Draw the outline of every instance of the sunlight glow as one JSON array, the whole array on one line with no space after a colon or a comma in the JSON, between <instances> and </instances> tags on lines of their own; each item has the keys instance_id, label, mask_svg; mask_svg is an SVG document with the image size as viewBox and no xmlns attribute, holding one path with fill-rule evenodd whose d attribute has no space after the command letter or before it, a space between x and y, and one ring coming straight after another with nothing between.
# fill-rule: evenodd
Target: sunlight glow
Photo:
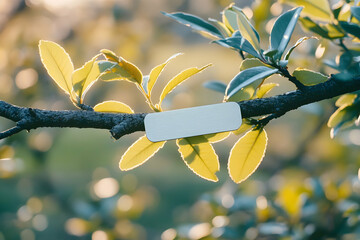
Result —
<instances>
[{"instance_id":1,"label":"sunlight glow","mask_svg":"<svg viewBox=\"0 0 360 240\"><path fill-rule=\"evenodd\" d=\"M227 194L223 196L221 200L222 205L226 208L229 208L233 206L234 204L234 199L232 195L228 194Z\"/></svg>"},{"instance_id":2,"label":"sunlight glow","mask_svg":"<svg viewBox=\"0 0 360 240\"><path fill-rule=\"evenodd\" d=\"M133 200L131 196L127 195L124 195L120 197L117 202L117 206L120 211L124 211L124 212L128 211L132 208L134 203L133 204Z\"/></svg>"},{"instance_id":3,"label":"sunlight glow","mask_svg":"<svg viewBox=\"0 0 360 240\"><path fill-rule=\"evenodd\" d=\"M28 68L21 70L16 76L15 81L16 85L18 88L23 90L29 88L33 86L37 83L38 79L38 73L32 68Z\"/></svg>"},{"instance_id":4,"label":"sunlight glow","mask_svg":"<svg viewBox=\"0 0 360 240\"><path fill-rule=\"evenodd\" d=\"M322 45L320 44L317 48L315 53L315 57L318 59L319 59L324 55L326 48Z\"/></svg>"},{"instance_id":5,"label":"sunlight glow","mask_svg":"<svg viewBox=\"0 0 360 240\"><path fill-rule=\"evenodd\" d=\"M211 225L208 223L199 223L201 224L197 224L192 227L189 232L189 238L192 239L199 239L204 237L210 234L211 232Z\"/></svg>"},{"instance_id":6,"label":"sunlight glow","mask_svg":"<svg viewBox=\"0 0 360 240\"><path fill-rule=\"evenodd\" d=\"M262 210L267 208L268 206L267 199L263 196L259 196L258 198L257 196L256 203L257 207Z\"/></svg>"},{"instance_id":7,"label":"sunlight glow","mask_svg":"<svg viewBox=\"0 0 360 240\"><path fill-rule=\"evenodd\" d=\"M85 220L78 218L71 218L67 220L65 224L65 229L69 234L77 236L81 236L85 235L88 231L89 230L87 222Z\"/></svg>"},{"instance_id":8,"label":"sunlight glow","mask_svg":"<svg viewBox=\"0 0 360 240\"><path fill-rule=\"evenodd\" d=\"M35 218L32 219L32 223L35 230L40 231L44 231L48 226L48 221L46 216L41 214L39 214L33 217Z\"/></svg>"},{"instance_id":9,"label":"sunlight glow","mask_svg":"<svg viewBox=\"0 0 360 240\"><path fill-rule=\"evenodd\" d=\"M92 233L92 238L90 239L95 240L107 240L109 239L107 233L101 230L98 230Z\"/></svg>"},{"instance_id":10,"label":"sunlight glow","mask_svg":"<svg viewBox=\"0 0 360 240\"><path fill-rule=\"evenodd\" d=\"M174 240L176 237L177 233L175 229L171 228L170 228L166 230L161 234L161 240Z\"/></svg>"},{"instance_id":11,"label":"sunlight glow","mask_svg":"<svg viewBox=\"0 0 360 240\"><path fill-rule=\"evenodd\" d=\"M216 216L212 219L212 223L214 227L223 227L229 224L230 221L228 217L226 216Z\"/></svg>"},{"instance_id":12,"label":"sunlight glow","mask_svg":"<svg viewBox=\"0 0 360 240\"><path fill-rule=\"evenodd\" d=\"M112 178L104 178L95 183L93 188L95 193L97 197L102 198L106 198L111 197L118 193L119 189L119 185L116 179Z\"/></svg>"}]
</instances>

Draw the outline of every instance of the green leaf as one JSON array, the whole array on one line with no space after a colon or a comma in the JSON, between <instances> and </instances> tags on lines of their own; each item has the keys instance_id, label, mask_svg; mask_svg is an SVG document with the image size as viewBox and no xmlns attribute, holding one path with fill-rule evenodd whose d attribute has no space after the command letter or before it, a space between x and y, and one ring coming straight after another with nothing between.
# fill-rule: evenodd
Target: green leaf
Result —
<instances>
[{"instance_id":1,"label":"green leaf","mask_svg":"<svg viewBox=\"0 0 360 240\"><path fill-rule=\"evenodd\" d=\"M166 142L167 141L157 142L153 142L149 141L145 135L144 135L131 145L121 158L119 163L119 167L120 169L125 171L130 170L144 163L157 152L163 147Z\"/></svg>"},{"instance_id":2,"label":"green leaf","mask_svg":"<svg viewBox=\"0 0 360 240\"><path fill-rule=\"evenodd\" d=\"M135 112L126 104L121 102L115 101L104 101L94 106L94 111L100 112L104 112L121 113L127 113L131 114Z\"/></svg>"},{"instance_id":3,"label":"green leaf","mask_svg":"<svg viewBox=\"0 0 360 240\"><path fill-rule=\"evenodd\" d=\"M189 68L183 71L170 80L164 88L160 96L159 105L160 107L161 105L161 104L166 95L170 93L174 88L186 80L190 77L202 71L208 67L212 65L210 64L207 65L201 68L193 67L194 68Z\"/></svg>"},{"instance_id":4,"label":"green leaf","mask_svg":"<svg viewBox=\"0 0 360 240\"><path fill-rule=\"evenodd\" d=\"M97 61L97 63L99 67L99 69L102 74L105 74L112 71L110 70L117 65L118 64L111 61Z\"/></svg>"},{"instance_id":5,"label":"green leaf","mask_svg":"<svg viewBox=\"0 0 360 240\"><path fill-rule=\"evenodd\" d=\"M228 99L239 91L243 88L256 81L262 79L264 79L277 72L279 70L275 69L272 69L264 66L260 66L258 67L250 68L243 71L242 71L233 78L229 84L226 90L226 98Z\"/></svg>"},{"instance_id":6,"label":"green leaf","mask_svg":"<svg viewBox=\"0 0 360 240\"><path fill-rule=\"evenodd\" d=\"M261 58L260 54L256 51L249 41L244 38L241 39L240 49L250 54L255 57L260 59Z\"/></svg>"},{"instance_id":7,"label":"green leaf","mask_svg":"<svg viewBox=\"0 0 360 240\"><path fill-rule=\"evenodd\" d=\"M180 12L172 13L167 13L163 12L161 13L179 22L180 23L192 28L193 29L201 33L209 34L213 37L218 38L222 38L222 35L220 31L215 27L204 20L196 16L189 14Z\"/></svg>"},{"instance_id":8,"label":"green leaf","mask_svg":"<svg viewBox=\"0 0 360 240\"><path fill-rule=\"evenodd\" d=\"M316 19L329 22L332 20L331 16L332 14L330 6L328 0L281 0L282 3L286 3L291 5L294 6L303 6L304 8L303 13L310 16L314 19Z\"/></svg>"},{"instance_id":9,"label":"green leaf","mask_svg":"<svg viewBox=\"0 0 360 240\"><path fill-rule=\"evenodd\" d=\"M182 55L182 53L177 53L172 56L167 60L163 63L157 66L152 69L149 75L148 81L145 81L144 79L143 86L143 87L148 95L149 97L151 94L151 92L153 87L159 76L167 64L173 59L180 55Z\"/></svg>"},{"instance_id":10,"label":"green leaf","mask_svg":"<svg viewBox=\"0 0 360 240\"><path fill-rule=\"evenodd\" d=\"M223 94L225 94L226 88L227 85L222 82L218 81L208 81L206 82L205 82L203 86L209 89L219 92Z\"/></svg>"},{"instance_id":11,"label":"green leaf","mask_svg":"<svg viewBox=\"0 0 360 240\"><path fill-rule=\"evenodd\" d=\"M70 57L66 51L59 45L53 42L49 41L41 40L39 43L39 49L41 60L48 73L59 87L68 94L71 95L72 89L72 82L71 77L74 70L73 64Z\"/></svg>"},{"instance_id":12,"label":"green leaf","mask_svg":"<svg viewBox=\"0 0 360 240\"><path fill-rule=\"evenodd\" d=\"M232 3L230 6L225 9L222 13L222 20L224 24L231 32L236 32L234 31L238 30L237 18L237 14L234 11L230 10L229 10L233 5Z\"/></svg>"},{"instance_id":13,"label":"green leaf","mask_svg":"<svg viewBox=\"0 0 360 240\"><path fill-rule=\"evenodd\" d=\"M294 70L293 75L295 77L303 84L307 86L315 85L321 83L322 83L328 80L328 77L318 72L314 72L316 71L300 68L298 68Z\"/></svg>"},{"instance_id":14,"label":"green leaf","mask_svg":"<svg viewBox=\"0 0 360 240\"><path fill-rule=\"evenodd\" d=\"M354 17L359 21L360 21L360 6L354 6L352 7L351 8L351 12Z\"/></svg>"},{"instance_id":15,"label":"green leaf","mask_svg":"<svg viewBox=\"0 0 360 240\"><path fill-rule=\"evenodd\" d=\"M359 24L352 23L343 21L339 21L340 26L348 33L360 39L360 28Z\"/></svg>"},{"instance_id":16,"label":"green leaf","mask_svg":"<svg viewBox=\"0 0 360 240\"><path fill-rule=\"evenodd\" d=\"M270 35L270 49L273 50L278 50L278 52L275 56L276 59L280 59L288 44L290 40L292 34L301 12L303 8L299 7L282 14L281 16L277 18L276 22L275 22Z\"/></svg>"},{"instance_id":17,"label":"green leaf","mask_svg":"<svg viewBox=\"0 0 360 240\"><path fill-rule=\"evenodd\" d=\"M236 34L233 34L233 36L228 38L217 40L212 42L219 44L219 45L224 47L233 49L238 50L242 50L241 45L242 37L240 35L234 36Z\"/></svg>"},{"instance_id":18,"label":"green leaf","mask_svg":"<svg viewBox=\"0 0 360 240\"><path fill-rule=\"evenodd\" d=\"M97 64L96 59L100 56L98 55L94 56L91 60L87 62L80 68L74 71L72 75L72 81L73 89L75 93L80 100L80 104L82 104L83 103L83 99L86 93L89 89L99 77L101 73L99 67L98 62Z\"/></svg>"},{"instance_id":19,"label":"green leaf","mask_svg":"<svg viewBox=\"0 0 360 240\"><path fill-rule=\"evenodd\" d=\"M262 84L259 88L256 93L255 98L262 98L274 88L275 87L280 85L276 83L268 83L266 84Z\"/></svg>"},{"instance_id":20,"label":"green leaf","mask_svg":"<svg viewBox=\"0 0 360 240\"><path fill-rule=\"evenodd\" d=\"M241 9L234 7L232 7L232 10L236 12L237 16L237 22L239 30L243 38L244 38L252 45L255 50L259 53L261 49L260 46L260 40L259 36L257 32L251 24L246 16Z\"/></svg>"},{"instance_id":21,"label":"green leaf","mask_svg":"<svg viewBox=\"0 0 360 240\"><path fill-rule=\"evenodd\" d=\"M230 153L228 164L228 168L229 174L232 180L237 183L240 183L244 181L253 174L260 164L265 154L267 143L267 137L266 133L264 129L259 129L247 132L243 137L239 139L233 147Z\"/></svg>"},{"instance_id":22,"label":"green leaf","mask_svg":"<svg viewBox=\"0 0 360 240\"><path fill-rule=\"evenodd\" d=\"M288 60L290 56L294 49L300 45L300 44L309 39L318 39L315 37L303 37L301 38L289 49L284 58L286 60Z\"/></svg>"},{"instance_id":23,"label":"green leaf","mask_svg":"<svg viewBox=\"0 0 360 240\"><path fill-rule=\"evenodd\" d=\"M177 139L176 142L178 147L178 151L179 151L185 163L194 173L203 178L207 180L216 182L218 179L215 172L219 171L220 166L219 164L218 157L215 152L211 144L202 136L196 136L196 137Z\"/></svg>"}]
</instances>

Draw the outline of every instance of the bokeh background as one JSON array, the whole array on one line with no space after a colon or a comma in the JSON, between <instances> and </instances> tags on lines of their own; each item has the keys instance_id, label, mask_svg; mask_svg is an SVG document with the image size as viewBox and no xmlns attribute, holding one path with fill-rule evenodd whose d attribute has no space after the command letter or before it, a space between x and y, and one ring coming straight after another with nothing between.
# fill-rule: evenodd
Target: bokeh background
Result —
<instances>
[{"instance_id":1,"label":"bokeh background","mask_svg":"<svg viewBox=\"0 0 360 240\"><path fill-rule=\"evenodd\" d=\"M75 239L109 240L114 239L349 239L360 239L360 130L355 128L348 129L331 140L325 124L334 109L335 99L309 105L288 113L280 119L272 121L267 128L269 144L266 156L256 173L245 182L238 185L231 182L226 171L227 158L231 147L240 136L235 136L214 146L221 160L220 182L208 182L196 176L183 164L174 142L169 142L158 154L143 165L129 172L121 172L118 167L118 161L127 148L143 133L134 133L115 142L107 131L88 129L41 129L22 133L0 141L0 240ZM0 0L0 99L22 106L55 110L74 109L67 97L52 81L41 64L37 47L40 39L56 41L67 50L77 68L105 47L139 66L144 74L177 52L185 53L170 63L155 86L154 95L158 95L169 79L183 69L213 63L213 66L180 86L164 102L166 110L222 102L222 96L203 87L203 82L217 80L227 83L238 73L241 60L237 53L217 45L164 16L160 12L184 11L203 17L221 18L220 11L232 2L227 0L76 0ZM132 83L124 82L97 82L86 96L85 103L91 105L106 100L119 100L129 105L137 112L151 112L141 94ZM264 47L268 41L268 34L276 17L289 7L270 0L258 1L234 1L256 24ZM330 74L330 69L321 67L322 58L333 58L340 49L323 40L309 40L298 48L290 64L290 69L300 66ZM295 89L284 78L272 77L268 80L281 84L271 94L278 94ZM298 26L291 42L304 35L311 36ZM0 119L0 130L11 127L13 123Z\"/></svg>"}]
</instances>

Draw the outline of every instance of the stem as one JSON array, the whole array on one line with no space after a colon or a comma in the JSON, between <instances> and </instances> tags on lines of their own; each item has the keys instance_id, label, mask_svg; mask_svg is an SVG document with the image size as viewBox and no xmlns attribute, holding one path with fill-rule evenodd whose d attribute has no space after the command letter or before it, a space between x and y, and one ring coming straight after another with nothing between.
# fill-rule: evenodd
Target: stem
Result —
<instances>
[{"instance_id":1,"label":"stem","mask_svg":"<svg viewBox=\"0 0 360 240\"><path fill-rule=\"evenodd\" d=\"M157 108L156 108L152 101L150 97L150 95L146 94L146 92L142 85L140 84L138 84L138 87L142 93L144 97L145 97L148 104L153 111L157 112L161 111Z\"/></svg>"},{"instance_id":2,"label":"stem","mask_svg":"<svg viewBox=\"0 0 360 240\"><path fill-rule=\"evenodd\" d=\"M283 68L278 66L279 67L277 67L281 74L283 76L287 78L288 78L288 80L294 84L300 91L303 91L308 87L306 86L300 82L297 78L290 74L287 68Z\"/></svg>"}]
</instances>

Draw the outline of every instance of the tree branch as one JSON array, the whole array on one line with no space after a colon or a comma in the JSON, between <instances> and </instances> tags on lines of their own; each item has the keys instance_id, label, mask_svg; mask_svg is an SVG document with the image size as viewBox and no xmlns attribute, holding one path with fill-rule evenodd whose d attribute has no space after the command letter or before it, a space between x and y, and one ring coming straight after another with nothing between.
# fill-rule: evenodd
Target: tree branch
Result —
<instances>
[{"instance_id":1,"label":"tree branch","mask_svg":"<svg viewBox=\"0 0 360 240\"><path fill-rule=\"evenodd\" d=\"M110 130L111 135L116 139L128 134L138 131L145 131L144 118L147 113L129 114L124 114L104 113L89 111L74 110L56 111L27 108L16 106L0 100L0 116L11 120L17 123L15 127L0 133L0 139L6 138L23 130L28 130L44 127L93 128ZM324 83L308 87L302 90L298 90L272 97L239 102L243 118L247 118L272 114L275 116L281 116L287 112L296 109L301 106L311 103L316 102L359 90L360 90L360 76L358 76L350 81L339 81L332 77Z\"/></svg>"}]
</instances>

